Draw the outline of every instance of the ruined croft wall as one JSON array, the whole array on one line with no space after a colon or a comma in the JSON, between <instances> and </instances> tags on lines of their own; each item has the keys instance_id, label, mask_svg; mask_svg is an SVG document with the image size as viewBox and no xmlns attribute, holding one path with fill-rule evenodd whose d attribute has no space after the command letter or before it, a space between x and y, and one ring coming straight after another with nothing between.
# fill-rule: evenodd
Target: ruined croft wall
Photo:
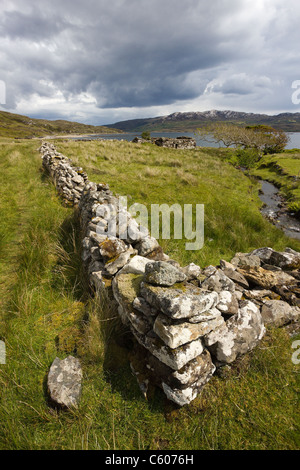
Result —
<instances>
[{"instance_id":1,"label":"ruined croft wall","mask_svg":"<svg viewBox=\"0 0 300 470\"><path fill-rule=\"evenodd\" d=\"M108 185L92 183L82 168L75 167L69 159L58 152L53 145L44 142L40 149L44 169L48 172L63 202L77 207L82 231L82 258L90 286L94 293L101 296L105 289L111 289L122 322L130 327L134 340L134 347L130 355L131 366L136 376L142 391L146 396L148 384L152 383L162 388L168 398L181 406L189 403L197 396L219 367L229 364L258 345L266 330L265 325L271 323L281 326L299 319L298 297L295 293L299 287L300 254L288 249L283 253L278 253L269 248L263 248L247 254L237 254L230 264L222 260L219 266L209 266L204 269L194 264L182 267L164 253L157 240L152 237L146 228L140 227L122 204L121 198L113 194ZM284 298L284 289L289 290ZM280 296L277 289L282 289Z\"/></svg>"}]
</instances>

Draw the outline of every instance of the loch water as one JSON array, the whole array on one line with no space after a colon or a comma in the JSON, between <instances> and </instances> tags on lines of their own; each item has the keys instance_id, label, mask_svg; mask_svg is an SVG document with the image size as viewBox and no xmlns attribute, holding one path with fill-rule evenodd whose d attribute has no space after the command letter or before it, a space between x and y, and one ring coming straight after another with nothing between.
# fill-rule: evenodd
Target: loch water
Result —
<instances>
[{"instance_id":1,"label":"loch water","mask_svg":"<svg viewBox=\"0 0 300 470\"><path fill-rule=\"evenodd\" d=\"M222 145L215 143L205 141L198 136L193 132L151 132L151 136L156 138L163 137L174 138L179 137L184 135L185 136L195 138L197 146L202 147L222 147ZM140 134L131 132L132 133L114 134L96 134L88 136L78 137L73 139L80 140L97 140L106 139L121 140L132 141L135 137L140 136ZM290 139L289 144L285 147L288 149L300 148L300 132L295 133L287 133Z\"/></svg>"}]
</instances>

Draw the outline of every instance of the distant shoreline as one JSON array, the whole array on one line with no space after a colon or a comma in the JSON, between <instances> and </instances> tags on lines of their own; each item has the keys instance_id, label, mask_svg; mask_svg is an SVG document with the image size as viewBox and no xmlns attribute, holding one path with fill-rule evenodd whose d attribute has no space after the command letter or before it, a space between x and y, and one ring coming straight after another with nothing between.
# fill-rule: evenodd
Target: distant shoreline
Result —
<instances>
[{"instance_id":1,"label":"distant shoreline","mask_svg":"<svg viewBox=\"0 0 300 470\"><path fill-rule=\"evenodd\" d=\"M77 134L57 135L47 136L37 139L43 139L45 140L50 139L54 140L55 139L66 138L70 140L75 139L89 140L89 138L96 141L98 136L100 141L102 136L104 140L124 140L129 142L132 141L133 137L142 134L139 132L123 132L121 133L104 133L82 134ZM184 135L195 138L197 143L197 147L218 147L221 145L214 143L209 143L202 141L196 136L194 132L155 132L157 131L151 133L153 137L155 135L158 137L170 137L174 138L174 136ZM300 149L300 132L289 132L287 133L290 137L290 140L285 150Z\"/></svg>"},{"instance_id":2,"label":"distant shoreline","mask_svg":"<svg viewBox=\"0 0 300 470\"><path fill-rule=\"evenodd\" d=\"M69 138L76 138L91 137L105 135L118 135L127 134L124 132L118 132L114 133L103 133L83 134L77 134L51 135L38 137L34 137L31 139L50 139Z\"/></svg>"}]
</instances>

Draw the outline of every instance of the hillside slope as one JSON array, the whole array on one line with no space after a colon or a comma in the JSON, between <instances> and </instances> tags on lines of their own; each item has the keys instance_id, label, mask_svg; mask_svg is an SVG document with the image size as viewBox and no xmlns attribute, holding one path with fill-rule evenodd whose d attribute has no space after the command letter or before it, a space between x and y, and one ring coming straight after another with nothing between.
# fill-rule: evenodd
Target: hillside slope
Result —
<instances>
[{"instance_id":1,"label":"hillside slope","mask_svg":"<svg viewBox=\"0 0 300 470\"><path fill-rule=\"evenodd\" d=\"M0 137L28 138L45 136L50 135L79 134L118 133L123 132L117 128L110 129L104 126L95 126L82 124L80 123L63 120L57 120L53 121L41 119L35 119L25 116L2 111L0 111Z\"/></svg>"},{"instance_id":2,"label":"hillside slope","mask_svg":"<svg viewBox=\"0 0 300 470\"><path fill-rule=\"evenodd\" d=\"M182 113L178 112L165 116L151 118L137 119L118 122L114 124L108 124L109 127L121 129L126 132L137 131L141 132L146 130L149 131L177 131L181 132L188 131L193 131L202 126L210 122L224 122L239 124L263 124L273 126L274 128L281 129L287 132L300 132L300 113L283 113L278 115L272 116L264 114L258 114L230 111L224 111L212 110L204 112L188 112Z\"/></svg>"}]
</instances>

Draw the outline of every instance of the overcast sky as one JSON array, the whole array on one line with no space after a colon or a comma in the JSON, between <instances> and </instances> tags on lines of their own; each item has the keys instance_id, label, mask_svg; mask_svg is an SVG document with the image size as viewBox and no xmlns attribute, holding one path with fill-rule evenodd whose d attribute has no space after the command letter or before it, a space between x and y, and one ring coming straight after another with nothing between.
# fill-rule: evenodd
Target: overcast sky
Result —
<instances>
[{"instance_id":1,"label":"overcast sky","mask_svg":"<svg viewBox=\"0 0 300 470\"><path fill-rule=\"evenodd\" d=\"M280 112L300 112L300 106L292 103L292 83L300 78L300 0L62 0L0 0L0 82L6 84L6 104L0 104L1 109L31 116L53 119L66 119L95 124L107 124L121 120L166 115L174 112L201 111L216 109L276 114Z\"/></svg>"}]
</instances>

